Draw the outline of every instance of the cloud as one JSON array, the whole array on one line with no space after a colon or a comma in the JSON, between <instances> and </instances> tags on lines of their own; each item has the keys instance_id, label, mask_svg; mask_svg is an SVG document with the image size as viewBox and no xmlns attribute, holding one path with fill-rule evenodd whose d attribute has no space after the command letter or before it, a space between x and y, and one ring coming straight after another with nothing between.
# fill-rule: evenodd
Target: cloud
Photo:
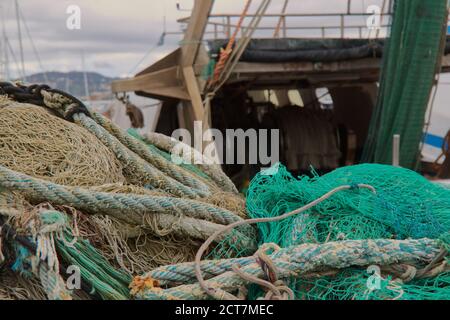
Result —
<instances>
[{"instance_id":1,"label":"cloud","mask_svg":"<svg viewBox=\"0 0 450 320\"><path fill-rule=\"evenodd\" d=\"M180 26L175 20L189 15L189 11L176 11L176 3L179 2L182 8L189 10L193 5L193 0L94 0L19 0L22 15L25 19L28 29L41 58L45 70L81 70L81 54L84 54L87 68L111 76L126 74L139 62L148 50L156 45L164 28L164 15L166 18L166 27L168 31L180 31ZM346 12L346 1L338 0L289 0L288 12L306 13L319 12ZM7 34L13 50L15 59L20 63L18 34L13 0L0 0ZM156 48L139 68L143 68L176 48L182 35L171 35L166 37L165 46ZM22 24L25 65L28 73L40 71L40 67L26 30ZM215 0L213 13L240 13L244 5L243 0ZM81 30L69 30L66 26L67 15L66 10L69 5L78 5L81 10ZM285 0L273 0L268 12L279 13ZM364 0L353 0L351 9L359 11L366 5ZM268 19L262 23L269 26L276 26L276 19ZM17 66L10 54L11 69L17 73ZM255 12L258 1L254 1L250 11ZM367 4L381 3L381 0L369 0ZM314 23L319 25L326 22L318 20ZM269 31L260 36L271 36Z\"/></svg>"}]
</instances>

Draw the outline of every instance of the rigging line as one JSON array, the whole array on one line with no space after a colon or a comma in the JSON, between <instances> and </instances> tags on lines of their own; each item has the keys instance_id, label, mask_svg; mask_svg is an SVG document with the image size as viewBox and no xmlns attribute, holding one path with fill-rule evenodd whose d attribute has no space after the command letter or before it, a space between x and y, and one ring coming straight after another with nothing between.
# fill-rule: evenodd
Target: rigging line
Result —
<instances>
[{"instance_id":1,"label":"rigging line","mask_svg":"<svg viewBox=\"0 0 450 320\"><path fill-rule=\"evenodd\" d=\"M260 22L271 2L271 0L263 0L254 17L245 31L245 33L242 38L237 44L235 49L231 55L224 68L224 72L221 76L219 86L218 84L212 91L214 95L226 82L231 75L240 58L244 52L253 35L254 32L257 28Z\"/></svg>"},{"instance_id":2,"label":"rigging line","mask_svg":"<svg viewBox=\"0 0 450 320\"><path fill-rule=\"evenodd\" d=\"M265 12L270 1L271 0L263 0L257 10L254 17L252 19L241 38L237 43L229 58L224 67L219 79L219 84L214 88L213 93L215 94L222 86L226 82L235 66L239 60L246 47L259 23L261 17Z\"/></svg>"},{"instance_id":3,"label":"rigging line","mask_svg":"<svg viewBox=\"0 0 450 320\"><path fill-rule=\"evenodd\" d=\"M6 44L10 52L16 67L17 72L20 79L20 68L18 60L17 61L16 56L10 42L8 38L7 37L5 38Z\"/></svg>"},{"instance_id":4,"label":"rigging line","mask_svg":"<svg viewBox=\"0 0 450 320\"><path fill-rule=\"evenodd\" d=\"M128 73L130 75L132 75L135 71L148 57L151 53L159 47L159 44L156 44L156 45L150 48L149 50L139 61Z\"/></svg>"},{"instance_id":5,"label":"rigging line","mask_svg":"<svg viewBox=\"0 0 450 320\"><path fill-rule=\"evenodd\" d=\"M289 0L285 0L280 17L275 30L273 37L275 38L279 38L279 33L282 26L282 25L286 26L286 18L284 15L286 12Z\"/></svg>"},{"instance_id":6,"label":"rigging line","mask_svg":"<svg viewBox=\"0 0 450 320\"><path fill-rule=\"evenodd\" d=\"M25 17L21 9L19 7L19 14L22 20L27 35L30 40L31 45L38 62L39 66L44 75L44 79L47 84L49 81L47 73L44 68L39 53L35 44L29 28Z\"/></svg>"},{"instance_id":7,"label":"rigging line","mask_svg":"<svg viewBox=\"0 0 450 320\"><path fill-rule=\"evenodd\" d=\"M166 18L166 7L164 2L163 6L163 10L164 14L163 19L163 32L158 42L154 46L150 48L147 52L139 61L128 73L128 75L133 75L134 73L138 68L147 58L151 53L159 47L164 45L164 38L166 35L167 30L166 29L166 23L167 25Z\"/></svg>"}]
</instances>

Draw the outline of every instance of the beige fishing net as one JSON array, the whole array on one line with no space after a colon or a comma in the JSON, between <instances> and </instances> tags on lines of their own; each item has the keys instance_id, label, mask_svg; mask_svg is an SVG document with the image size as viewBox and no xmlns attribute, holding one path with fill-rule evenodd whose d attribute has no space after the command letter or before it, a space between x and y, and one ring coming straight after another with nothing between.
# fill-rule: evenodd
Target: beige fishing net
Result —
<instances>
[{"instance_id":1,"label":"beige fishing net","mask_svg":"<svg viewBox=\"0 0 450 320\"><path fill-rule=\"evenodd\" d=\"M0 164L14 170L51 181L55 183L72 186L90 186L124 182L125 178L122 174L122 166L111 151L106 147L95 137L83 128L53 115L44 108L28 104L21 104L10 101L2 97L0 101Z\"/></svg>"},{"instance_id":2,"label":"beige fishing net","mask_svg":"<svg viewBox=\"0 0 450 320\"><path fill-rule=\"evenodd\" d=\"M124 167L128 164L120 159L96 137L81 126L60 118L47 109L29 104L16 103L0 95L0 164L15 171L73 188L80 187L96 192L141 195L151 197L174 197L174 195L157 188L149 189L136 185L132 185ZM204 228L221 227L215 224L195 226L189 230L193 236L182 237L174 231L191 222L184 219L181 211L171 215L145 215L141 223L93 212L89 215L69 206L61 206L48 203L30 203L23 197L11 190L0 190L0 215L13 224L17 232L25 234L22 225L29 225L23 219L38 206L63 213L70 218L74 235L89 242L111 265L120 270L133 275L142 274L154 268L164 265L192 261L202 242L195 232ZM42 299L46 295L35 280L31 281L9 271L1 273L2 265L8 265L8 261L2 261L0 256L0 299ZM198 176L211 190L210 196L196 199L198 204L206 203L232 211L241 217L245 217L245 200L233 192L225 191L211 180ZM0 254L6 247L14 249L15 242L0 244ZM88 298L75 293L74 298ZM195 223L203 223L202 219ZM139 175L136 180L142 179Z\"/></svg>"}]
</instances>

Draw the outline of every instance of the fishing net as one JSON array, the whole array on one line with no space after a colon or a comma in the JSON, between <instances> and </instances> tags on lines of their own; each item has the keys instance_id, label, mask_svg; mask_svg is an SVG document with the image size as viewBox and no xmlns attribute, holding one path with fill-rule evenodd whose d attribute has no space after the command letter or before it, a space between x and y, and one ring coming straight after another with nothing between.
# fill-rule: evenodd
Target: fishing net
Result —
<instances>
[{"instance_id":1,"label":"fishing net","mask_svg":"<svg viewBox=\"0 0 450 320\"><path fill-rule=\"evenodd\" d=\"M98 139L83 128L56 117L42 107L26 104L20 104L3 99L4 103L0 103L0 164L17 171L64 185L77 186L91 186L125 182L121 163L116 159L111 151L98 141Z\"/></svg>"},{"instance_id":2,"label":"fishing net","mask_svg":"<svg viewBox=\"0 0 450 320\"><path fill-rule=\"evenodd\" d=\"M166 150L140 138L136 134L128 135L108 120L83 108L75 98L63 94L43 91L33 93L34 98L41 95L42 101L33 100L36 105L15 102L9 99L27 97L37 86L25 87L2 84L0 92L22 92L21 96L0 97L0 146L2 150L0 157L0 270L9 270L0 276L8 283L21 279L9 287L0 285L0 297L10 299L130 299L128 286L133 276L163 265L193 261L196 251L207 237L224 226L245 217L245 202L218 167L196 166L186 163L176 164L171 161L171 149ZM236 232L226 248L231 254L236 254L235 248L240 251L251 251L255 247L254 228L244 228ZM79 290L67 290L65 268L73 265L80 267L83 287ZM66 108L78 107L69 117Z\"/></svg>"},{"instance_id":3,"label":"fishing net","mask_svg":"<svg viewBox=\"0 0 450 320\"><path fill-rule=\"evenodd\" d=\"M327 243L331 241L374 239L418 239L422 238L441 239L448 244L448 236L450 229L450 190L430 182L420 175L407 169L375 164L362 164L338 169L320 177L312 170L312 177L304 176L295 179L282 164L257 175L251 183L247 196L247 208L251 218L275 217L294 210L315 200L334 188L343 185L355 186L354 190L343 191L299 215L275 223L262 223L258 225L260 243L275 243L283 247L287 247L304 243ZM364 270L351 268L326 274L317 273L305 278L291 279L290 286L295 292L298 299L433 299L450 299L450 273L443 267L443 272L430 279L408 279L404 281L387 277L382 279L377 290L368 290L367 281L371 274ZM376 194L366 190L359 190L355 187L360 184L369 184L375 188ZM255 290L252 297L257 297L259 293Z\"/></svg>"},{"instance_id":4,"label":"fishing net","mask_svg":"<svg viewBox=\"0 0 450 320\"><path fill-rule=\"evenodd\" d=\"M89 217L82 214L77 214L77 223L81 234L84 239L88 239L93 246L103 253L101 254L110 261L116 267L126 271L130 274L140 274L153 268L175 262L180 263L188 261L192 261L196 251L200 244L198 241L194 241L190 239L179 239L170 235L162 235L156 236L151 230L138 226L126 224L112 217L106 216L95 216Z\"/></svg>"},{"instance_id":5,"label":"fishing net","mask_svg":"<svg viewBox=\"0 0 450 320\"><path fill-rule=\"evenodd\" d=\"M26 280L16 273L9 270L0 270L0 300L42 300L46 299L46 295L39 282L35 279L28 279Z\"/></svg>"},{"instance_id":6,"label":"fishing net","mask_svg":"<svg viewBox=\"0 0 450 320\"><path fill-rule=\"evenodd\" d=\"M363 155L363 162L392 163L392 148L388 147L392 145L392 138L395 133L401 135L400 156L400 165L411 169L416 168L419 158L419 145L423 137L425 117L431 90L435 81L435 75L439 71L448 14L448 0L395 0L394 5L394 12L391 30L385 49L377 103L371 122L368 136Z\"/></svg>"}]
</instances>

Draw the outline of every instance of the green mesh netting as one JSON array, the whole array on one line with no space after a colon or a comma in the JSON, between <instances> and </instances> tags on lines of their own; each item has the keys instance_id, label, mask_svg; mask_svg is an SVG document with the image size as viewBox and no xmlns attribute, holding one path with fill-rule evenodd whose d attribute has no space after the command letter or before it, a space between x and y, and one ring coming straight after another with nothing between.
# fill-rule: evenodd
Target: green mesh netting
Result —
<instances>
[{"instance_id":1,"label":"green mesh netting","mask_svg":"<svg viewBox=\"0 0 450 320\"><path fill-rule=\"evenodd\" d=\"M338 186L347 185L368 184L376 188L376 194L364 189L354 189L340 192L315 207L296 216L275 223L262 223L258 225L260 243L272 242L284 247L305 243L321 243L333 241L386 238L393 239L426 238L441 239L448 244L450 227L450 190L433 183L411 170L379 164L365 164L341 168L320 177L313 172L313 178L305 176L295 178L281 165L259 174L252 181L247 196L247 209L251 218L278 216L303 206L315 200ZM392 299L398 297L402 299L450 299L450 273L442 273L437 277L426 280L414 280L402 285L394 284L388 279L382 281L380 289L373 291L368 290L367 281L370 275L366 270L356 269L347 269L336 274L313 279L302 278L291 280L290 285L299 299ZM252 296L257 297L259 293L255 290Z\"/></svg>"},{"instance_id":2,"label":"green mesh netting","mask_svg":"<svg viewBox=\"0 0 450 320\"><path fill-rule=\"evenodd\" d=\"M447 0L396 0L394 6L394 12L390 36L385 47L380 86L377 103L372 119L368 137L363 156L363 162L392 163L392 148L388 147L392 145L392 138L394 134L401 134L400 163L403 167L415 168L418 160L419 152L419 144L422 138L426 111L430 94L441 53L441 43L446 25L447 13Z\"/></svg>"}]
</instances>

